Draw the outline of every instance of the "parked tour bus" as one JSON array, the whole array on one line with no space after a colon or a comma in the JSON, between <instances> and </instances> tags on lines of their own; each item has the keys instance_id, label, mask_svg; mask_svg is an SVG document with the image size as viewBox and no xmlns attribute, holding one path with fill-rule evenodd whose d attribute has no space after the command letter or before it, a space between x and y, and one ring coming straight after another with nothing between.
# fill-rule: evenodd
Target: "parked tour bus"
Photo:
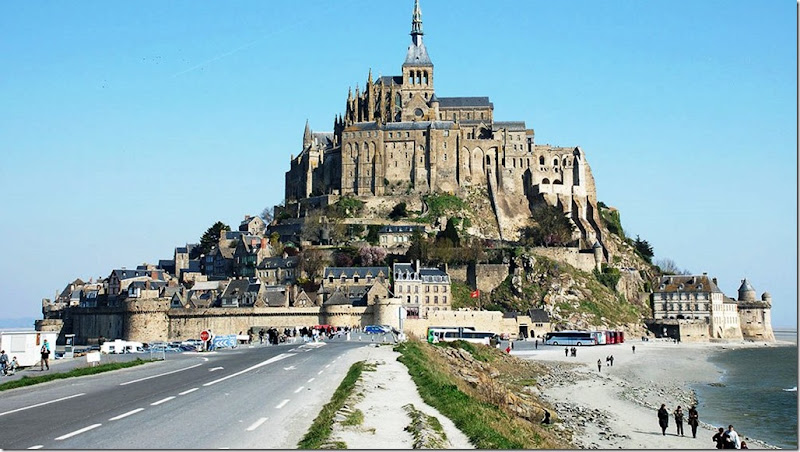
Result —
<instances>
[{"instance_id":1,"label":"parked tour bus","mask_svg":"<svg viewBox=\"0 0 800 452\"><path fill-rule=\"evenodd\" d=\"M433 343L441 341L451 341L462 340L467 342L484 344L485 345L490 345L490 340L497 333L477 331L470 327L429 327L427 333L427 339L429 343Z\"/></svg>"},{"instance_id":2,"label":"parked tour bus","mask_svg":"<svg viewBox=\"0 0 800 452\"><path fill-rule=\"evenodd\" d=\"M560 331L547 333L545 337L545 345L553 345L557 346L564 345L574 345L578 346L591 345L598 345L596 332L586 331Z\"/></svg>"}]
</instances>

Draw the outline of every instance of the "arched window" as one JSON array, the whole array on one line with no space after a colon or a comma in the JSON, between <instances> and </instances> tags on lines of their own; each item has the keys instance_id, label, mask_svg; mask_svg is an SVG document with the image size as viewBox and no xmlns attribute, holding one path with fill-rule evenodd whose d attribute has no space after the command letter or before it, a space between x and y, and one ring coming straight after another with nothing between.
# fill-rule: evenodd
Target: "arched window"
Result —
<instances>
[{"instance_id":1,"label":"arched window","mask_svg":"<svg viewBox=\"0 0 800 452\"><path fill-rule=\"evenodd\" d=\"M559 161L557 158L553 160L553 164L554 166L558 166L559 162Z\"/></svg>"},{"instance_id":2,"label":"arched window","mask_svg":"<svg viewBox=\"0 0 800 452\"><path fill-rule=\"evenodd\" d=\"M567 166L568 162L566 157L564 157L563 162L563 166Z\"/></svg>"},{"instance_id":3,"label":"arched window","mask_svg":"<svg viewBox=\"0 0 800 452\"><path fill-rule=\"evenodd\" d=\"M540 156L539 159L539 164L541 165L545 165L545 160L544 156Z\"/></svg>"},{"instance_id":4,"label":"arched window","mask_svg":"<svg viewBox=\"0 0 800 452\"><path fill-rule=\"evenodd\" d=\"M414 84L414 76L413 71L409 71L408 78L409 84Z\"/></svg>"},{"instance_id":5,"label":"arched window","mask_svg":"<svg viewBox=\"0 0 800 452\"><path fill-rule=\"evenodd\" d=\"M422 82L421 75L421 71L417 71L416 76L416 84L421 84Z\"/></svg>"},{"instance_id":6,"label":"arched window","mask_svg":"<svg viewBox=\"0 0 800 452\"><path fill-rule=\"evenodd\" d=\"M428 83L428 75L427 71L424 71L423 74L423 84L427 85Z\"/></svg>"},{"instance_id":7,"label":"arched window","mask_svg":"<svg viewBox=\"0 0 800 452\"><path fill-rule=\"evenodd\" d=\"M542 184L549 184L550 182L548 178L544 178L542 181Z\"/></svg>"}]
</instances>

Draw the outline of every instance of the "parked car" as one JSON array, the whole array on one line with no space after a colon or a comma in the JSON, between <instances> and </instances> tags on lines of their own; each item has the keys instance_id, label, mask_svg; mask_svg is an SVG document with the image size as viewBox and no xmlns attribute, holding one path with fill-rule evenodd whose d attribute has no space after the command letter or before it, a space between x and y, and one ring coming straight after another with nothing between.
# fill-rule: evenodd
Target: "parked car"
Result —
<instances>
[{"instance_id":1,"label":"parked car","mask_svg":"<svg viewBox=\"0 0 800 452\"><path fill-rule=\"evenodd\" d=\"M183 345L192 346L196 348L201 346L204 342L199 339L189 339L181 342L180 345Z\"/></svg>"},{"instance_id":2,"label":"parked car","mask_svg":"<svg viewBox=\"0 0 800 452\"><path fill-rule=\"evenodd\" d=\"M364 330L366 333L375 334L381 334L386 333L391 331L391 329L386 327L387 326L379 325L367 325Z\"/></svg>"}]
</instances>

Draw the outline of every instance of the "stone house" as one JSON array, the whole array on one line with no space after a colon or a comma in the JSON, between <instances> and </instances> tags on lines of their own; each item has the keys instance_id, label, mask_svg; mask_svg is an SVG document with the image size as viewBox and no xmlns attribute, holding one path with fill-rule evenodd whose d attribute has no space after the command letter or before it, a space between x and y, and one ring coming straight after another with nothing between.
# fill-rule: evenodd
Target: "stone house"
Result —
<instances>
[{"instance_id":1,"label":"stone house","mask_svg":"<svg viewBox=\"0 0 800 452\"><path fill-rule=\"evenodd\" d=\"M299 275L297 267L299 262L299 256L289 256L285 253L280 257L269 257L264 259L259 263L256 271L258 279L269 285L293 285Z\"/></svg>"},{"instance_id":2,"label":"stone house","mask_svg":"<svg viewBox=\"0 0 800 452\"><path fill-rule=\"evenodd\" d=\"M123 288L127 283L126 299L156 299L160 297L162 291L166 286L166 281L153 280L149 277L141 277L137 278L131 278L122 281Z\"/></svg>"},{"instance_id":3,"label":"stone house","mask_svg":"<svg viewBox=\"0 0 800 452\"><path fill-rule=\"evenodd\" d=\"M258 300L265 300L266 296L266 289L265 285L257 281L246 278L235 279L230 282L220 298L220 307L239 307L254 306Z\"/></svg>"},{"instance_id":4,"label":"stone house","mask_svg":"<svg viewBox=\"0 0 800 452\"><path fill-rule=\"evenodd\" d=\"M262 218L255 216L246 215L243 220L240 224L238 229L239 231L248 235L260 236L264 236L266 229L266 225Z\"/></svg>"},{"instance_id":5,"label":"stone house","mask_svg":"<svg viewBox=\"0 0 800 452\"><path fill-rule=\"evenodd\" d=\"M256 277L256 269L261 262L265 259L272 256L272 250L266 238L253 235L242 235L239 240L233 255L234 261L234 276L247 278Z\"/></svg>"},{"instance_id":6,"label":"stone house","mask_svg":"<svg viewBox=\"0 0 800 452\"><path fill-rule=\"evenodd\" d=\"M152 269L144 268L141 266L135 270L129 270L124 268L120 269L116 269L112 271L108 278L108 295L113 298L118 297L123 289L126 289L131 281L135 278L147 277L155 281L166 281L166 276L164 271L153 268ZM128 279L127 283L124 282Z\"/></svg>"},{"instance_id":7,"label":"stone house","mask_svg":"<svg viewBox=\"0 0 800 452\"><path fill-rule=\"evenodd\" d=\"M410 248L412 236L416 232L425 233L425 228L422 226L407 226L401 225L399 226L390 225L384 226L378 231L378 242L379 246L392 250L404 250Z\"/></svg>"},{"instance_id":8,"label":"stone house","mask_svg":"<svg viewBox=\"0 0 800 452\"><path fill-rule=\"evenodd\" d=\"M195 253L195 248L199 246L198 244L187 244L183 247L176 247L174 253L173 261L174 265L174 271L173 275L180 279L182 271L188 269L190 260Z\"/></svg>"},{"instance_id":9,"label":"stone house","mask_svg":"<svg viewBox=\"0 0 800 452\"><path fill-rule=\"evenodd\" d=\"M409 263L395 263L393 268L394 284L394 296L401 298L410 317L426 317L429 311L450 310L452 301L450 285L451 286L450 278L446 271L436 268L422 268L418 260L415 264Z\"/></svg>"},{"instance_id":10,"label":"stone house","mask_svg":"<svg viewBox=\"0 0 800 452\"><path fill-rule=\"evenodd\" d=\"M544 338L545 333L552 331L551 318L545 309L530 309L528 313L531 323L529 330L527 333L526 337L540 337Z\"/></svg>"}]
</instances>

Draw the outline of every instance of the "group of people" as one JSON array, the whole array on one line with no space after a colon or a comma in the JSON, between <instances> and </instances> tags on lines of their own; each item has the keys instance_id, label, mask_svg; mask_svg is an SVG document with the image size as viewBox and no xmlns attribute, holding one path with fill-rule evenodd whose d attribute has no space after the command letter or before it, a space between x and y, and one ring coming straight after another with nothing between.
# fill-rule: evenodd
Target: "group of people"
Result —
<instances>
[{"instance_id":1,"label":"group of people","mask_svg":"<svg viewBox=\"0 0 800 452\"><path fill-rule=\"evenodd\" d=\"M687 423L690 425L693 437L696 438L697 430L699 423L699 415L696 406L692 405L688 410ZM684 436L684 430L683 426L685 415L681 406L678 406L672 414L676 424L676 435ZM668 427L670 414L663 403L658 411L658 416L659 424L662 430L662 435L666 435L666 430Z\"/></svg>"},{"instance_id":2,"label":"group of people","mask_svg":"<svg viewBox=\"0 0 800 452\"><path fill-rule=\"evenodd\" d=\"M565 355L566 357L573 356L571 357L576 357L577 350L576 347L572 347L571 350L569 347L565 347Z\"/></svg>"},{"instance_id":3,"label":"group of people","mask_svg":"<svg viewBox=\"0 0 800 452\"><path fill-rule=\"evenodd\" d=\"M748 449L747 445L745 441L740 440L738 433L734 430L733 426L729 425L726 431L722 426L712 438L718 449ZM686 422L691 428L693 438L696 438L697 430L699 423L699 415L696 406L692 405L686 414ZM672 414L676 424L676 435L684 436L684 431L683 426L685 414L679 405ZM659 424L662 430L662 435L666 435L666 430L668 427L670 414L663 403L658 411L658 418Z\"/></svg>"},{"instance_id":4,"label":"group of people","mask_svg":"<svg viewBox=\"0 0 800 452\"><path fill-rule=\"evenodd\" d=\"M718 432L711 438L716 444L716 449L749 449L745 441L741 440L738 434L734 429L733 425L729 425L727 431L723 427L719 427Z\"/></svg>"},{"instance_id":5,"label":"group of people","mask_svg":"<svg viewBox=\"0 0 800 452\"><path fill-rule=\"evenodd\" d=\"M18 367L17 359L15 355L10 362L8 356L4 350L0 350L0 371L3 376L13 375Z\"/></svg>"}]
</instances>

